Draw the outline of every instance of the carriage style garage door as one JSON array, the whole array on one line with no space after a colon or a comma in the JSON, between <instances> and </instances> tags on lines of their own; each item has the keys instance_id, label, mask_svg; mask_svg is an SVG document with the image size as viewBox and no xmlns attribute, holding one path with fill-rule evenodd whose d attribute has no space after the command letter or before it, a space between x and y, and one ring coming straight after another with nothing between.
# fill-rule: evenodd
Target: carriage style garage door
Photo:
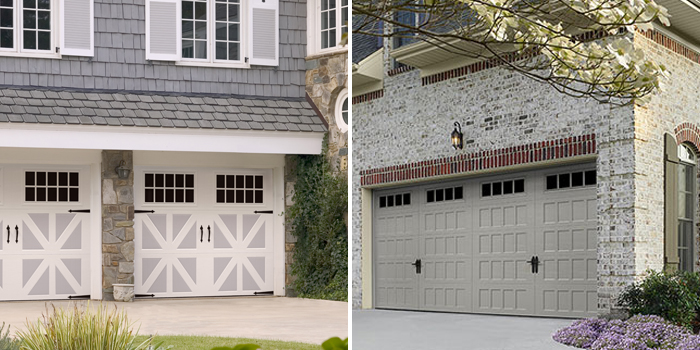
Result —
<instances>
[{"instance_id":1,"label":"carriage style garage door","mask_svg":"<svg viewBox=\"0 0 700 350\"><path fill-rule=\"evenodd\" d=\"M65 299L70 295L90 295L89 264L89 213L69 213L70 209L90 208L89 166L0 165L0 225L2 235L0 241L0 300L28 300Z\"/></svg>"},{"instance_id":2,"label":"carriage style garage door","mask_svg":"<svg viewBox=\"0 0 700 350\"><path fill-rule=\"evenodd\" d=\"M571 317L595 316L597 311L597 263L596 250L597 238L596 177L594 163L556 168L377 191L374 195L374 301L377 308Z\"/></svg>"},{"instance_id":3,"label":"carriage style garage door","mask_svg":"<svg viewBox=\"0 0 700 350\"><path fill-rule=\"evenodd\" d=\"M273 291L273 257L272 170L266 170L137 168L135 172L135 288L136 294L153 294L157 297L178 297L244 295Z\"/></svg>"}]
</instances>

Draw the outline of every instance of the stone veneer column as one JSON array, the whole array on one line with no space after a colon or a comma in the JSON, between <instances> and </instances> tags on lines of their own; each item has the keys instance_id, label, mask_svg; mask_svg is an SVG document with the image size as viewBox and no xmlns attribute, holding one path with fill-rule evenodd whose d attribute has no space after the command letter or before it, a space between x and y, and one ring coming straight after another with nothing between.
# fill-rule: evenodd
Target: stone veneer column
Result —
<instances>
[{"instance_id":1,"label":"stone veneer column","mask_svg":"<svg viewBox=\"0 0 700 350\"><path fill-rule=\"evenodd\" d=\"M134 214L133 175L133 151L102 151L102 242L103 264L103 300L113 300L113 283L134 283L134 237L133 218ZM129 178L125 179L119 179L115 170L123 159L125 163L125 167L131 170Z\"/></svg>"},{"instance_id":2,"label":"stone veneer column","mask_svg":"<svg viewBox=\"0 0 700 350\"><path fill-rule=\"evenodd\" d=\"M296 297L296 291L290 286L296 277L291 274L291 265L293 260L296 238L292 233L292 227L289 216L285 215L285 286L285 296L290 297ZM288 213L290 208L294 203L293 199L294 193L294 187L296 182L296 178L295 174L298 161L296 155L285 155L285 172L284 176L285 194L285 214Z\"/></svg>"}]
</instances>

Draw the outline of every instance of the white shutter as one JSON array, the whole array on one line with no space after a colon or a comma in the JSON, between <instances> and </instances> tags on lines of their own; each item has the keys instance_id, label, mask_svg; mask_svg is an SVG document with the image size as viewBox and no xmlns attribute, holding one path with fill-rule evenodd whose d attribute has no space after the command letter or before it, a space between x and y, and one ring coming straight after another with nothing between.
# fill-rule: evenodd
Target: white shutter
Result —
<instances>
[{"instance_id":1,"label":"white shutter","mask_svg":"<svg viewBox=\"0 0 700 350\"><path fill-rule=\"evenodd\" d=\"M94 57L94 4L93 0L65 0L59 1L60 23L60 53L63 55L86 56Z\"/></svg>"},{"instance_id":2,"label":"white shutter","mask_svg":"<svg viewBox=\"0 0 700 350\"><path fill-rule=\"evenodd\" d=\"M257 65L278 66L279 62L279 0L250 0L250 6L249 17L250 21L249 40L249 61L251 65Z\"/></svg>"},{"instance_id":3,"label":"white shutter","mask_svg":"<svg viewBox=\"0 0 700 350\"><path fill-rule=\"evenodd\" d=\"M146 60L177 61L179 57L178 52L179 42L178 27L180 6L178 0L146 0Z\"/></svg>"}]
</instances>

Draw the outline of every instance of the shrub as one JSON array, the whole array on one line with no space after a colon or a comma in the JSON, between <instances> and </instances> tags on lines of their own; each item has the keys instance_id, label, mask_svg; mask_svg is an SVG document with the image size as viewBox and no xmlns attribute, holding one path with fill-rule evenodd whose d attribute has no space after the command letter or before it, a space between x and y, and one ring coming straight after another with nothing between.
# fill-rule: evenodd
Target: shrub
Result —
<instances>
[{"instance_id":1,"label":"shrub","mask_svg":"<svg viewBox=\"0 0 700 350\"><path fill-rule=\"evenodd\" d=\"M291 285L300 297L344 301L348 300L347 288L348 282L348 233L346 219L348 209L347 172L334 172L328 159L324 156L305 156L296 156L297 165L294 174L297 180L294 189L294 203L288 210L288 228L297 239L291 271L296 278ZM326 153L326 146L322 154Z\"/></svg>"},{"instance_id":2,"label":"shrub","mask_svg":"<svg viewBox=\"0 0 700 350\"><path fill-rule=\"evenodd\" d=\"M20 350L19 344L20 345L18 340L14 339L9 336L9 325L4 334L3 331L5 324L4 322L0 327L0 350Z\"/></svg>"},{"instance_id":3,"label":"shrub","mask_svg":"<svg viewBox=\"0 0 700 350\"><path fill-rule=\"evenodd\" d=\"M619 305L628 309L631 314L657 315L676 324L689 328L700 305L700 300L697 293L700 292L700 282L695 274L685 273L676 273L672 274L650 271L648 276L643 281L628 286L623 292L618 300Z\"/></svg>"},{"instance_id":4,"label":"shrub","mask_svg":"<svg viewBox=\"0 0 700 350\"><path fill-rule=\"evenodd\" d=\"M102 305L91 310L89 303L85 308L75 306L69 310L53 307L51 311L47 310L40 320L33 322L27 321L27 330L18 332L23 350L144 350L153 349L150 338L138 345L135 340L138 331L133 329L124 312L118 312L116 308L110 310Z\"/></svg>"},{"instance_id":5,"label":"shrub","mask_svg":"<svg viewBox=\"0 0 700 350\"><path fill-rule=\"evenodd\" d=\"M584 319L575 321L571 326L559 330L553 335L553 339L558 342L563 344L580 348L589 348L600 336L600 334L608 328L608 321L603 319Z\"/></svg>"}]
</instances>

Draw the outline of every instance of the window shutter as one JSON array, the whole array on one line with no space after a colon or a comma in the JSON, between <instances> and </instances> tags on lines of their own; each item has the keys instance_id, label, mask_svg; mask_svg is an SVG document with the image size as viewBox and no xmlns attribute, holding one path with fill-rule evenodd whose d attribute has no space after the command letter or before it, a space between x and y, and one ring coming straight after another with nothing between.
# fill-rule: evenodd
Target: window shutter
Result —
<instances>
[{"instance_id":1,"label":"window shutter","mask_svg":"<svg viewBox=\"0 0 700 350\"><path fill-rule=\"evenodd\" d=\"M249 61L251 65L257 65L278 66L279 62L279 0L251 0L249 13L250 25Z\"/></svg>"},{"instance_id":2,"label":"window shutter","mask_svg":"<svg viewBox=\"0 0 700 350\"><path fill-rule=\"evenodd\" d=\"M679 161L677 153L677 144L675 138L667 132L664 136L665 153L664 162L664 191L665 195L664 216L664 240L665 270L674 271L678 269L679 262L678 249L678 214L677 210L678 202L678 195L677 172Z\"/></svg>"},{"instance_id":3,"label":"window shutter","mask_svg":"<svg viewBox=\"0 0 700 350\"><path fill-rule=\"evenodd\" d=\"M146 0L146 60L177 61L179 57L179 43L178 36L179 29L178 22L180 16L179 12L180 8L178 0Z\"/></svg>"},{"instance_id":4,"label":"window shutter","mask_svg":"<svg viewBox=\"0 0 700 350\"><path fill-rule=\"evenodd\" d=\"M60 52L62 55L85 56L94 56L94 4L93 0L64 0L59 2L60 20Z\"/></svg>"}]
</instances>

